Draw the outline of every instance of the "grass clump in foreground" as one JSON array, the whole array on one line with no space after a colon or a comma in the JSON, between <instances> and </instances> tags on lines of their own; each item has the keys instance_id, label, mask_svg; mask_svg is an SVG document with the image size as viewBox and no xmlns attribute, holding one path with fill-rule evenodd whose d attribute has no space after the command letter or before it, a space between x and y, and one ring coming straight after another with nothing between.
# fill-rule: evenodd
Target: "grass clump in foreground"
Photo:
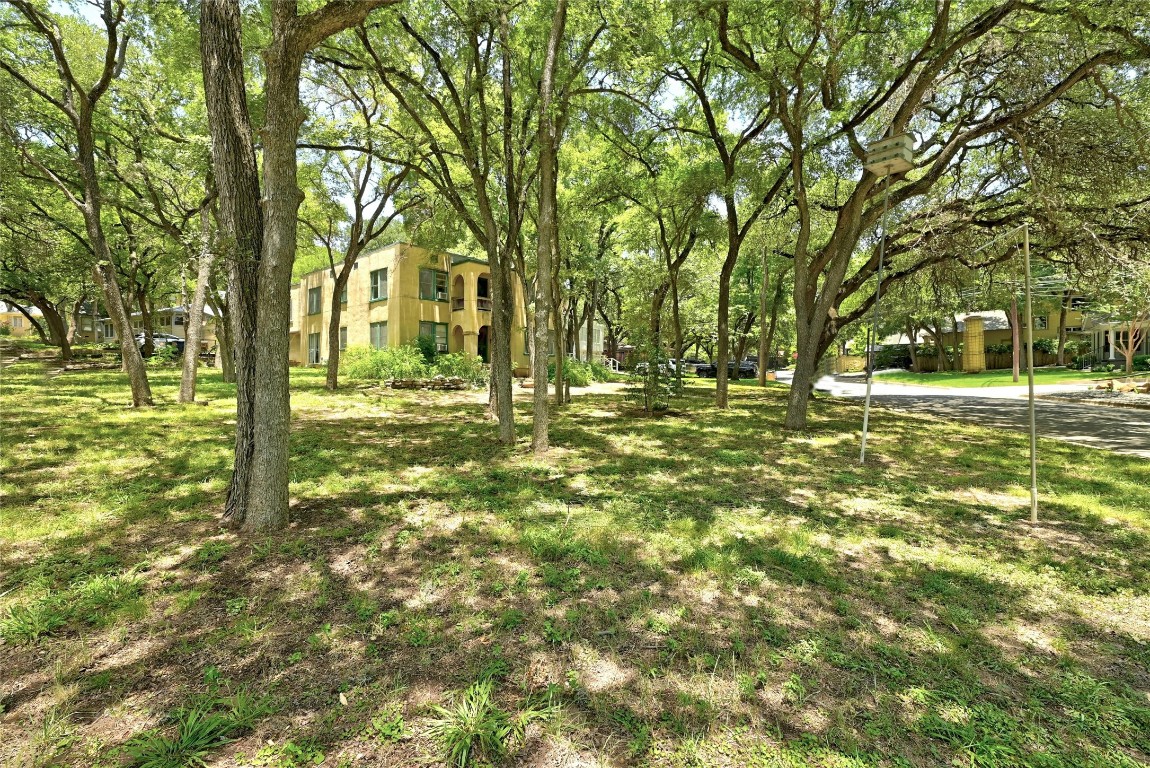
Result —
<instances>
[{"instance_id":1,"label":"grass clump in foreground","mask_svg":"<svg viewBox=\"0 0 1150 768\"><path fill-rule=\"evenodd\" d=\"M1041 524L1028 527L1026 436L878 411L874 418L874 464L856 465L858 408L838 401L816 401L807 433L782 433L785 390L738 387L728 413L709 408L711 387L693 385L663 418L637 417L621 395L583 396L555 414L553 455L542 461L498 445L478 393L322 389L322 371L294 370L291 529L262 539L243 538L217 528L229 468L235 391L205 370L201 406L175 406L176 371L152 373L159 408L136 412L125 407L127 384L118 372L49 373L37 363L18 363L0 377L4 453L0 457L0 618L3 629L0 763L114 767L153 759L228 765L375 765L564 762L571 765L1134 766L1150 763L1150 509L1150 469L1143 460L1043 440ZM239 722L226 698L244 690L243 728L192 728L178 716L209 700L199 722ZM521 438L530 428L527 402L519 404Z\"/></svg>"}]
</instances>

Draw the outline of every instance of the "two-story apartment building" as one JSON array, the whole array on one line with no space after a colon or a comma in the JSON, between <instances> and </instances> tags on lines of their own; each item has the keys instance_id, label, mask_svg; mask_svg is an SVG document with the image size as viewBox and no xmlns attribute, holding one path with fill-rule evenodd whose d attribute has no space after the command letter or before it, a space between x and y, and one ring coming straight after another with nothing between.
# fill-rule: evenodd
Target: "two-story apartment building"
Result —
<instances>
[{"instance_id":1,"label":"two-story apartment building","mask_svg":"<svg viewBox=\"0 0 1150 768\"><path fill-rule=\"evenodd\" d=\"M328 268L310 272L292 286L290 360L295 364L319 365L328 359L328 331L333 300L341 301L340 349L352 346L394 347L408 344L421 334L435 339L440 352L464 352L487 361L491 332L492 298L490 267L484 258L432 251L407 243L395 243L362 254L353 265L343 297L334 297L335 280ZM521 289L516 284L512 339L512 365L521 376L529 366L524 304ZM602 355L602 333L594 335L593 354Z\"/></svg>"}]
</instances>

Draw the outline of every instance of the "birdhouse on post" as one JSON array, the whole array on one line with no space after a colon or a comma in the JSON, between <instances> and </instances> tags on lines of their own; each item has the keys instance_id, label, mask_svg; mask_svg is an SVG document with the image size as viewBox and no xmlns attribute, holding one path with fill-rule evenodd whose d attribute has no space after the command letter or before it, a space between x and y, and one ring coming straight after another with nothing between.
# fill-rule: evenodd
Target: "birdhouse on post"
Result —
<instances>
[{"instance_id":1,"label":"birdhouse on post","mask_svg":"<svg viewBox=\"0 0 1150 768\"><path fill-rule=\"evenodd\" d=\"M866 161L863 167L879 176L905 172L913 168L913 138L911 134L904 133L892 136L873 143L867 148Z\"/></svg>"}]
</instances>

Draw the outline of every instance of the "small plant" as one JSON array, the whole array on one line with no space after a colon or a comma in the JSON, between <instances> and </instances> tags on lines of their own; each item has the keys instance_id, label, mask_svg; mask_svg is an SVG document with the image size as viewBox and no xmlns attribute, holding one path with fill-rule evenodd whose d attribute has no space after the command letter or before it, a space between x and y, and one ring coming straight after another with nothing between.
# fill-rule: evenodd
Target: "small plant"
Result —
<instances>
[{"instance_id":1,"label":"small plant","mask_svg":"<svg viewBox=\"0 0 1150 768\"><path fill-rule=\"evenodd\" d=\"M217 565L225 559L231 548L228 543L220 541L210 541L201 546L195 553L195 559L198 565L204 568L210 568Z\"/></svg>"},{"instance_id":2,"label":"small plant","mask_svg":"<svg viewBox=\"0 0 1150 768\"><path fill-rule=\"evenodd\" d=\"M393 743L402 739L406 733L405 724L402 712L398 707L389 707L372 718L371 723L371 731L380 742L387 743Z\"/></svg>"},{"instance_id":3,"label":"small plant","mask_svg":"<svg viewBox=\"0 0 1150 768\"><path fill-rule=\"evenodd\" d=\"M0 619L0 636L5 642L17 645L32 643L42 636L51 634L67 623L67 612L54 600L42 600L26 605L17 604L10 607L6 616Z\"/></svg>"},{"instance_id":4,"label":"small plant","mask_svg":"<svg viewBox=\"0 0 1150 768\"><path fill-rule=\"evenodd\" d=\"M309 739L297 743L291 740L278 744L270 744L260 749L255 756L247 760L253 765L265 768L304 768L315 765L321 765L327 757L321 748Z\"/></svg>"},{"instance_id":5,"label":"small plant","mask_svg":"<svg viewBox=\"0 0 1150 768\"><path fill-rule=\"evenodd\" d=\"M464 768L475 758L491 762L499 760L507 751L512 742L521 740L527 727L532 721L549 719L554 714L554 706L528 707L512 716L492 702L493 684L490 679L471 684L451 708L436 706L433 710L440 716L433 721L429 734L442 744L449 764Z\"/></svg>"},{"instance_id":6,"label":"small plant","mask_svg":"<svg viewBox=\"0 0 1150 768\"><path fill-rule=\"evenodd\" d=\"M163 346L157 347L152 355L147 361L147 366L153 368L159 368L168 367L174 364L179 358L179 352L177 346L173 344L166 344Z\"/></svg>"},{"instance_id":7,"label":"small plant","mask_svg":"<svg viewBox=\"0 0 1150 768\"><path fill-rule=\"evenodd\" d=\"M229 735L234 729L233 723L223 715L212 712L210 705L201 705L187 709L178 710L174 715L175 725L175 736L169 736L156 729L146 731L131 739L124 748L136 768L207 768L206 758L211 751L231 741Z\"/></svg>"}]
</instances>

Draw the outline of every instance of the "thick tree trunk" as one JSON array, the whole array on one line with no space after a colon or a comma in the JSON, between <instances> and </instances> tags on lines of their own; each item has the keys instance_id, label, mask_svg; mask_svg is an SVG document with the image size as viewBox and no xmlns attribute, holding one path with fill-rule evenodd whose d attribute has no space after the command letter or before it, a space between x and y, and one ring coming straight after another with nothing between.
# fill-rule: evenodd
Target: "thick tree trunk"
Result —
<instances>
[{"instance_id":1,"label":"thick tree trunk","mask_svg":"<svg viewBox=\"0 0 1150 768\"><path fill-rule=\"evenodd\" d=\"M204 310L209 281L214 263L214 251L212 244L208 210L206 206L200 210L201 226L201 245L197 268L197 273L195 286L185 319L185 344L183 356L182 374L178 402L183 403L193 403L195 399L200 350L203 330Z\"/></svg>"},{"instance_id":2,"label":"thick tree trunk","mask_svg":"<svg viewBox=\"0 0 1150 768\"><path fill-rule=\"evenodd\" d=\"M73 303L69 318L69 324L64 339L69 347L75 343L77 333L81 324L82 317L83 305L87 298L87 295L82 295ZM97 317L93 317L93 324L97 321Z\"/></svg>"},{"instance_id":3,"label":"thick tree trunk","mask_svg":"<svg viewBox=\"0 0 1150 768\"><path fill-rule=\"evenodd\" d=\"M250 503L254 441L254 407L256 379L256 305L259 261L263 250L263 221L260 209L260 186L244 81L240 10L235 0L206 0L201 3L201 53L206 100L212 143L213 169L219 195L223 249L228 269L227 305L230 318L230 351L234 362L237 397L236 439L233 472L225 503L224 520L233 527L245 527ZM228 366L223 356L225 379Z\"/></svg>"},{"instance_id":4,"label":"thick tree trunk","mask_svg":"<svg viewBox=\"0 0 1150 768\"><path fill-rule=\"evenodd\" d=\"M61 360L71 360L73 356L69 337L71 330L66 325L56 306L45 298L37 296L32 302L33 306L39 309L47 327L47 343L61 348Z\"/></svg>"},{"instance_id":5,"label":"thick tree trunk","mask_svg":"<svg viewBox=\"0 0 1150 768\"><path fill-rule=\"evenodd\" d=\"M912 372L919 372L919 366L917 352L917 347L915 338L918 330L912 322L908 321L906 325L906 331L908 338L908 349L911 362L911 368Z\"/></svg>"}]
</instances>

